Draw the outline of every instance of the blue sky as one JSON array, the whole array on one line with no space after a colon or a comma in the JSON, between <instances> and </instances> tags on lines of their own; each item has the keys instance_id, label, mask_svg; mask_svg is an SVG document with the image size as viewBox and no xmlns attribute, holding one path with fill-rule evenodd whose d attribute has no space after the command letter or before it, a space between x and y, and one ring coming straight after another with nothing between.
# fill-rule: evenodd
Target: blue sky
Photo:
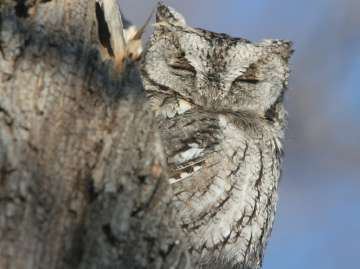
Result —
<instances>
[{"instance_id":1,"label":"blue sky","mask_svg":"<svg viewBox=\"0 0 360 269\"><path fill-rule=\"evenodd\" d=\"M358 261L360 238L359 234L360 224L360 53L360 0L354 0L266 0L241 1L237 0L219 1L212 0L182 1L163 1L174 7L184 15L190 25L242 37L256 41L265 38L289 39L294 42L296 51L291 62L292 72L286 104L289 114L289 126L287 134L283 177L280 184L280 198L277 217L264 261L264 269L324 269L359 268ZM122 0L123 12L137 24L141 24L155 5L156 1L144 0L138 1Z\"/></svg>"}]
</instances>

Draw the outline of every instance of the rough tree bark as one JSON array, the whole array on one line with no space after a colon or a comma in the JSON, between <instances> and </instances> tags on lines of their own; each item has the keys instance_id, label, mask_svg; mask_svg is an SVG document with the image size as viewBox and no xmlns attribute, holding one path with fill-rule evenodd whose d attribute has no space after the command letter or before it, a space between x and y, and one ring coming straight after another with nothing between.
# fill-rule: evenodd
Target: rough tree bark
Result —
<instances>
[{"instance_id":1,"label":"rough tree bark","mask_svg":"<svg viewBox=\"0 0 360 269\"><path fill-rule=\"evenodd\" d=\"M0 1L0 213L0 269L76 268L185 268L183 248L173 217L173 212L169 203L171 192L166 181L166 169L162 150L153 117L145 105L140 78L136 67L128 65L122 75L114 76L112 61L102 62L97 48L99 44L95 11L95 0L68 1L64 0L32 0Z\"/></svg>"}]
</instances>

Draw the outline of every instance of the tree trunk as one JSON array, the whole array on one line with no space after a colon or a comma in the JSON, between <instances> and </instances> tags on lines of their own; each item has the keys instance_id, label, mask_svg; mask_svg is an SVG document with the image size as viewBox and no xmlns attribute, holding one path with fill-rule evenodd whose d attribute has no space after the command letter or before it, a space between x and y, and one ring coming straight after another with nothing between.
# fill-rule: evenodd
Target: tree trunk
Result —
<instances>
[{"instance_id":1,"label":"tree trunk","mask_svg":"<svg viewBox=\"0 0 360 269\"><path fill-rule=\"evenodd\" d=\"M76 268L184 268L187 261L173 216L173 211L169 202L172 194L166 180L166 165L153 116L145 105L141 80L136 67L130 64L121 75L114 73L112 61L102 61L98 51L98 30L95 12L95 0L79 0L75 1L55 0L42 1L38 0L0 1L0 220L0 269Z\"/></svg>"}]
</instances>

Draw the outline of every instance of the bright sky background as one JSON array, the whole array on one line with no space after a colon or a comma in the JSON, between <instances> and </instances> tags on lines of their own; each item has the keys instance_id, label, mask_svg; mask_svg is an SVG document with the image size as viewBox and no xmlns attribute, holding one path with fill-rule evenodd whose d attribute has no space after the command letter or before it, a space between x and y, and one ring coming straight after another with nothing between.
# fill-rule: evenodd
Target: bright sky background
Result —
<instances>
[{"instance_id":1,"label":"bright sky background","mask_svg":"<svg viewBox=\"0 0 360 269\"><path fill-rule=\"evenodd\" d=\"M342 269L359 268L358 261L360 250L360 79L360 0L247 0L202 0L192 1L188 0L176 1L163 1L172 6L184 15L190 25L249 39L255 41L265 38L289 39L294 42L296 51L291 61L292 73L287 99L287 108L289 112L289 127L287 135L283 176L280 185L280 202L272 236L267 249L263 269ZM121 0L123 13L137 24L141 24L156 5L154 0Z\"/></svg>"}]
</instances>

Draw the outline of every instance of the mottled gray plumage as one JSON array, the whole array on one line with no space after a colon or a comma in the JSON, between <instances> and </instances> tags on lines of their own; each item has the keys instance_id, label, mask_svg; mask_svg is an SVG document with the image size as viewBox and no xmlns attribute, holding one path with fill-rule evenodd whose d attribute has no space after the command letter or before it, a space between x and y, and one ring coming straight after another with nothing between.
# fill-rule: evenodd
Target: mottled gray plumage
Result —
<instances>
[{"instance_id":1,"label":"mottled gray plumage","mask_svg":"<svg viewBox=\"0 0 360 269\"><path fill-rule=\"evenodd\" d=\"M184 18L172 9L159 4L154 34L147 47L142 70L146 90L153 108L156 112L168 160L171 176L169 180L175 191L174 202L178 210L179 221L189 240L191 255L196 262L196 268L260 268L264 249L272 227L277 200L277 187L280 174L281 146L286 114L283 107L283 95L288 81L288 60L291 53L291 42L276 40L266 40L259 43L252 43L246 40L187 26Z\"/></svg>"}]
</instances>

